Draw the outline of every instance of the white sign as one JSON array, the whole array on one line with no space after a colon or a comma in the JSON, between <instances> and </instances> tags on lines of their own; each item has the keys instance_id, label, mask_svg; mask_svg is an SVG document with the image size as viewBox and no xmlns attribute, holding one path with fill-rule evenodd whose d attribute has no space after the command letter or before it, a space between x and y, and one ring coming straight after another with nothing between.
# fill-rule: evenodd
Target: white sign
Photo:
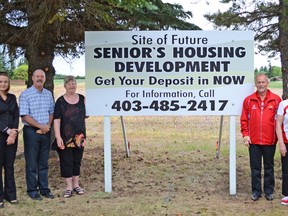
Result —
<instances>
[{"instance_id":1,"label":"white sign","mask_svg":"<svg viewBox=\"0 0 288 216\"><path fill-rule=\"evenodd\" d=\"M130 115L240 115L243 99L254 91L254 39L252 31L102 31L100 32L85 32L86 94L86 101L87 115L105 116Z\"/></svg>"}]
</instances>

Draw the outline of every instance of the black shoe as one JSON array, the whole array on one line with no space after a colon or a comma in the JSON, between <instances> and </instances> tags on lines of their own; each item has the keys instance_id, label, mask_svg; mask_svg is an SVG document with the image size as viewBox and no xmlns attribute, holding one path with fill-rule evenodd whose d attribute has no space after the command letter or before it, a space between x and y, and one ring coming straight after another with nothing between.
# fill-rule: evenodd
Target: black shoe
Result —
<instances>
[{"instance_id":1,"label":"black shoe","mask_svg":"<svg viewBox=\"0 0 288 216\"><path fill-rule=\"evenodd\" d=\"M273 194L265 194L265 196L266 200L271 201L275 198L274 197Z\"/></svg>"},{"instance_id":2,"label":"black shoe","mask_svg":"<svg viewBox=\"0 0 288 216\"><path fill-rule=\"evenodd\" d=\"M260 194L254 193L251 195L251 199L254 201L256 201L262 196Z\"/></svg>"},{"instance_id":3,"label":"black shoe","mask_svg":"<svg viewBox=\"0 0 288 216\"><path fill-rule=\"evenodd\" d=\"M4 203L3 200L0 204L0 208L4 208Z\"/></svg>"},{"instance_id":4,"label":"black shoe","mask_svg":"<svg viewBox=\"0 0 288 216\"><path fill-rule=\"evenodd\" d=\"M54 199L54 195L50 192L46 192L48 193L42 193L41 195L46 198L53 199Z\"/></svg>"},{"instance_id":5,"label":"black shoe","mask_svg":"<svg viewBox=\"0 0 288 216\"><path fill-rule=\"evenodd\" d=\"M29 195L32 200L42 200L42 197L37 193L34 195Z\"/></svg>"}]
</instances>

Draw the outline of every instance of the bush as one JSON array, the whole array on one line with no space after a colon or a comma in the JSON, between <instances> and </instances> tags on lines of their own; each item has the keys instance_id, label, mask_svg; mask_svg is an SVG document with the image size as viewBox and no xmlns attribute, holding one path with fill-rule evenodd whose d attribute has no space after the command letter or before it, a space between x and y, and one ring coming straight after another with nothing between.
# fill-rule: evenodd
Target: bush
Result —
<instances>
[{"instance_id":1,"label":"bush","mask_svg":"<svg viewBox=\"0 0 288 216\"><path fill-rule=\"evenodd\" d=\"M25 80L26 83L28 80L28 65L24 64L22 65L21 65L18 67L13 71L13 75L12 79L16 79Z\"/></svg>"}]
</instances>

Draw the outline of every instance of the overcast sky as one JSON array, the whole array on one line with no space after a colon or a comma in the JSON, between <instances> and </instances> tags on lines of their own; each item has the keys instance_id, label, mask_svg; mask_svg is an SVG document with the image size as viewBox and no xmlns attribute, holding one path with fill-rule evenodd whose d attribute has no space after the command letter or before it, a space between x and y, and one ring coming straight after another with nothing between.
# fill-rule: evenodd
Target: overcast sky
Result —
<instances>
[{"instance_id":1,"label":"overcast sky","mask_svg":"<svg viewBox=\"0 0 288 216\"><path fill-rule=\"evenodd\" d=\"M229 7L224 4L220 4L218 0L162 0L162 2L176 3L181 4L186 11L191 11L194 17L190 21L200 27L204 30L213 30L212 24L203 17L203 14L211 13L215 12L219 10L224 11ZM84 56L79 59L68 62L59 57L56 57L53 63L57 74L73 75L76 76L78 75L83 76L85 75L85 61ZM254 68L267 65L268 67L268 60L266 56L256 55L254 57ZM276 66L280 66L280 59L271 60L271 64Z\"/></svg>"}]
</instances>

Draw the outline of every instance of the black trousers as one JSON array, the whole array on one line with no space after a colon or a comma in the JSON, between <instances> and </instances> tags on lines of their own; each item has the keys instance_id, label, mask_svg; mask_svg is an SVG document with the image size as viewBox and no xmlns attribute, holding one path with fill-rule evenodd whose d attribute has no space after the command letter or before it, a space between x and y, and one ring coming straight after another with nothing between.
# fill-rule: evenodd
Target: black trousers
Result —
<instances>
[{"instance_id":1,"label":"black trousers","mask_svg":"<svg viewBox=\"0 0 288 216\"><path fill-rule=\"evenodd\" d=\"M63 150L62 150L58 148L57 150L59 155L60 163L60 167L61 177L68 178L75 176L79 176L80 175L80 171L81 163L83 155L84 148L73 148L67 147Z\"/></svg>"},{"instance_id":2,"label":"black trousers","mask_svg":"<svg viewBox=\"0 0 288 216\"><path fill-rule=\"evenodd\" d=\"M264 168L264 193L268 195L269 194L273 194L275 185L274 170L274 157L275 153L276 145L265 145L251 144L249 148L250 165L251 173L251 177L252 193L256 193L259 195L263 194L262 193L261 178L262 158L263 158Z\"/></svg>"},{"instance_id":3,"label":"black trousers","mask_svg":"<svg viewBox=\"0 0 288 216\"><path fill-rule=\"evenodd\" d=\"M16 187L14 175L14 163L16 155L17 147L18 143L18 139L16 139L15 143L7 146L6 141L8 136L4 135L0 135L0 165L1 169L0 180L0 202L3 202L3 199L6 199L8 201L16 200L17 198L16 191ZM3 180L2 173L4 167L4 184L5 186L3 188Z\"/></svg>"},{"instance_id":4,"label":"black trousers","mask_svg":"<svg viewBox=\"0 0 288 216\"><path fill-rule=\"evenodd\" d=\"M284 196L288 196L288 154L287 152L285 157L281 157L282 171L282 193ZM287 151L288 153L288 144L285 144Z\"/></svg>"}]
</instances>

